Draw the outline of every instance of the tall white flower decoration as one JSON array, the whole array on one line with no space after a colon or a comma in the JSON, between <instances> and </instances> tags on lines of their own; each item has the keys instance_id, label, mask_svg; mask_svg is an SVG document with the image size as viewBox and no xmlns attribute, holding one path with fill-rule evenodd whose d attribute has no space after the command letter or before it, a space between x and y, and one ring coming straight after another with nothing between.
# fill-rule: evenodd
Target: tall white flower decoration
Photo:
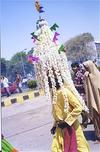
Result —
<instances>
[{"instance_id":1,"label":"tall white flower decoration","mask_svg":"<svg viewBox=\"0 0 100 152\"><path fill-rule=\"evenodd\" d=\"M60 46L58 42L57 41L57 36L60 35L56 32L54 33L52 32L53 28L54 30L59 26L56 24L54 24L50 29L47 22L43 19L39 19L41 20L38 20L38 25L37 23L38 28L33 34L34 37L34 34L36 39L35 44L33 56L35 56L39 58L39 62L35 64L36 74L37 78L39 81L39 87L45 90L45 92L49 101L51 98L51 94L48 82L48 78L50 78L53 92L52 93L54 96L53 101L55 104L56 94L56 89L55 74L61 88L65 87L64 86L64 83L72 91L83 106L84 110L87 111L88 109L84 102L82 98L77 91L73 83L70 72L68 67L66 54L65 54L63 45ZM67 100L66 98L65 100Z\"/></svg>"}]
</instances>

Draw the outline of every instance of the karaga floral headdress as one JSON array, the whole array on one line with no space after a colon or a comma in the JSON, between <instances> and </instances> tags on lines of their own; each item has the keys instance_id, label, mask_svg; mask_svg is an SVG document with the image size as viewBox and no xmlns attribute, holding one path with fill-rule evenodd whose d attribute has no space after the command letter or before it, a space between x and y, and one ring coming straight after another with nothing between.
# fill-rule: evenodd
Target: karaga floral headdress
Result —
<instances>
[{"instance_id":1,"label":"karaga floral headdress","mask_svg":"<svg viewBox=\"0 0 100 152\"><path fill-rule=\"evenodd\" d=\"M53 101L55 104L56 94L56 88L54 72L55 70L56 77L61 88L63 88L65 84L73 93L83 106L84 111L88 111L88 109L84 102L82 98L77 91L73 83L70 72L68 66L67 58L65 53L64 46L59 44L57 40L58 40L57 36L58 38L59 33L55 32L53 35L53 31L57 31L56 30L58 27L59 26L55 23L50 29L47 22L47 21L42 18L40 18L37 25L38 27L36 31L35 32L34 31L32 36L34 36L35 34L36 39L34 49L33 56L38 57L39 60L38 63L35 63L36 78L38 79L39 83L39 88L40 88L44 89L46 94L48 98L49 101L51 98L50 90L48 82L48 77L50 77L52 85L52 91L54 96ZM64 85L62 81L62 79L64 81ZM67 100L66 98L65 100Z\"/></svg>"}]
</instances>

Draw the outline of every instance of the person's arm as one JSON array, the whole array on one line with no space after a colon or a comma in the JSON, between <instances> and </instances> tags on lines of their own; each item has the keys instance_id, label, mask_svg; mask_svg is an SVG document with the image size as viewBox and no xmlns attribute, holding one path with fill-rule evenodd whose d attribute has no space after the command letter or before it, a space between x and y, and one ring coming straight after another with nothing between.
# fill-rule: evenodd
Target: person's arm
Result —
<instances>
[{"instance_id":1,"label":"person's arm","mask_svg":"<svg viewBox=\"0 0 100 152\"><path fill-rule=\"evenodd\" d=\"M23 81L21 74L20 76L20 81L22 84L22 79Z\"/></svg>"},{"instance_id":2,"label":"person's arm","mask_svg":"<svg viewBox=\"0 0 100 152\"><path fill-rule=\"evenodd\" d=\"M54 135L56 131L56 122L54 120L53 126L50 131L52 135L53 134Z\"/></svg>"},{"instance_id":3,"label":"person's arm","mask_svg":"<svg viewBox=\"0 0 100 152\"><path fill-rule=\"evenodd\" d=\"M71 105L73 109L67 116L64 121L70 126L72 125L81 113L83 109L82 105L81 104L75 96L70 90L67 90L66 94L68 99L69 104Z\"/></svg>"}]
</instances>

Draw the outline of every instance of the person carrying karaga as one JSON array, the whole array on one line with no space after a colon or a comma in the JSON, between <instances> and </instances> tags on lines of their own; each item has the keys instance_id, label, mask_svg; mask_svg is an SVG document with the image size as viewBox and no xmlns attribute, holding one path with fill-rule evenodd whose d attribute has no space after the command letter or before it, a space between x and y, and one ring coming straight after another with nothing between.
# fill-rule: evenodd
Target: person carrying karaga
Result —
<instances>
[{"instance_id":1,"label":"person carrying karaga","mask_svg":"<svg viewBox=\"0 0 100 152\"><path fill-rule=\"evenodd\" d=\"M78 93L75 87L71 78L70 72L68 68L66 55L64 51L65 51L63 45L60 46L57 42L57 36L59 35L56 31L54 35L53 34L52 29L48 27L48 25L47 21L40 17L37 24L37 29L36 31L32 33L33 38L35 38L34 44L35 43L34 49L33 56L36 60L33 60L34 67L35 69L36 77L39 82L39 88L44 90L47 97L48 101L51 101L53 118L54 118L54 123L51 132L53 135L52 149L50 150L53 152L89 152L89 146L84 136L82 129L78 120L78 116L81 114L82 110L88 111L88 109L85 104L81 97Z\"/></svg>"}]
</instances>

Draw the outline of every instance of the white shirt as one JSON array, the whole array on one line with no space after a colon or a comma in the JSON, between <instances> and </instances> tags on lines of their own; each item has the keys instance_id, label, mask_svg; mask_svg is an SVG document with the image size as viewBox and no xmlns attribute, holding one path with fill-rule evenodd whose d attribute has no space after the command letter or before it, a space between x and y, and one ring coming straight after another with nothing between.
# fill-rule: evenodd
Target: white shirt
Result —
<instances>
[{"instance_id":1,"label":"white shirt","mask_svg":"<svg viewBox=\"0 0 100 152\"><path fill-rule=\"evenodd\" d=\"M4 76L3 83L3 84L5 88L9 86L8 83L8 79L5 77Z\"/></svg>"}]
</instances>

